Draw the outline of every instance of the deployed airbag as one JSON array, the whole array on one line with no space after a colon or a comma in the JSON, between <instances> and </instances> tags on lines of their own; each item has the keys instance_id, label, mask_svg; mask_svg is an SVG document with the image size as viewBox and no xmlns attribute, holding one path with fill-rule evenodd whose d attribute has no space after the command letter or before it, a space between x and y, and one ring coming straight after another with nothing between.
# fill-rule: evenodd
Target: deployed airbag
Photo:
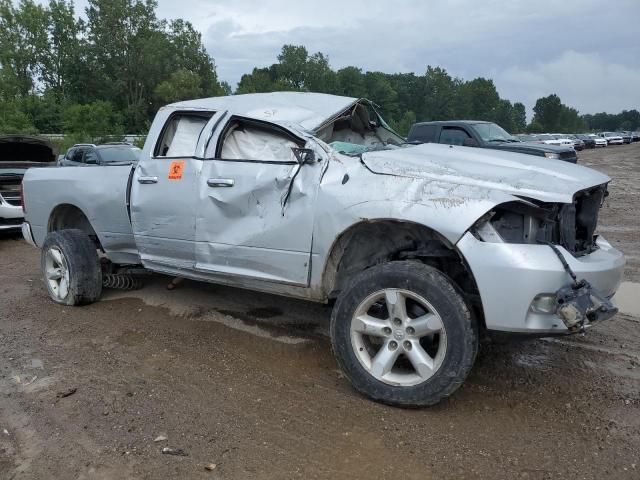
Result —
<instances>
[{"instance_id":1,"label":"deployed airbag","mask_svg":"<svg viewBox=\"0 0 640 480\"><path fill-rule=\"evenodd\" d=\"M222 159L239 159L273 161L286 161L297 162L292 149L299 147L296 143L281 135L274 134L263 130L242 126L236 126L227 136L224 141L220 155Z\"/></svg>"},{"instance_id":2,"label":"deployed airbag","mask_svg":"<svg viewBox=\"0 0 640 480\"><path fill-rule=\"evenodd\" d=\"M165 156L172 157L177 157L181 156L190 157L194 156L199 137L203 129L207 122L206 118L191 116L180 116L168 127L175 129L171 138L171 132L167 132L165 137L170 138L169 142L169 146L166 152Z\"/></svg>"}]
</instances>

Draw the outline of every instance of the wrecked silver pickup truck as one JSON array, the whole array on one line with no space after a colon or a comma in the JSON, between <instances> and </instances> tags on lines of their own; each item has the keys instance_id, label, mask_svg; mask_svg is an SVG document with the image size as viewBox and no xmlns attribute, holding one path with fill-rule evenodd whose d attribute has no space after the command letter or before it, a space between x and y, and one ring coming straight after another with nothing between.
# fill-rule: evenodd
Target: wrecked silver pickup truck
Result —
<instances>
[{"instance_id":1,"label":"wrecked silver pickup truck","mask_svg":"<svg viewBox=\"0 0 640 480\"><path fill-rule=\"evenodd\" d=\"M100 298L103 274L118 275L140 268L172 275L334 304L330 329L335 358L356 389L374 399L395 405L431 405L452 394L463 383L475 360L480 332L495 331L548 335L582 331L596 321L611 317L617 311L609 301L621 281L625 257L595 232L599 210L607 194L608 177L585 167L515 153L436 144L408 145L388 127L369 101L313 93L272 93L213 98L176 103L160 110L152 125L139 162L135 165L30 170L24 178L25 239L42 249L42 268L46 287L53 301L67 305L88 304Z\"/></svg>"}]
</instances>

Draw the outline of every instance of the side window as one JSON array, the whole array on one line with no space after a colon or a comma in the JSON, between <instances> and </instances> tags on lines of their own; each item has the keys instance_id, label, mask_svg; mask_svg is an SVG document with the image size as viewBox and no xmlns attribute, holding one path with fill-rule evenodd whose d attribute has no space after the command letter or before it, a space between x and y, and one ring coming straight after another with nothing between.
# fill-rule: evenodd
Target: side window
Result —
<instances>
[{"instance_id":1,"label":"side window","mask_svg":"<svg viewBox=\"0 0 640 480\"><path fill-rule=\"evenodd\" d=\"M89 164L96 164L98 163L98 159L97 155L93 149L88 149L85 151L84 158L84 163Z\"/></svg>"},{"instance_id":2,"label":"side window","mask_svg":"<svg viewBox=\"0 0 640 480\"><path fill-rule=\"evenodd\" d=\"M72 160L73 158L73 156L76 150L75 148L70 148L72 149L69 149L65 156L65 159L68 160Z\"/></svg>"},{"instance_id":3,"label":"side window","mask_svg":"<svg viewBox=\"0 0 640 480\"><path fill-rule=\"evenodd\" d=\"M73 155L71 159L73 162L82 163L83 157L83 156L85 149L81 148L77 148L73 153Z\"/></svg>"},{"instance_id":4,"label":"side window","mask_svg":"<svg viewBox=\"0 0 640 480\"><path fill-rule=\"evenodd\" d=\"M211 113L194 114L186 113L180 113L171 116L167 121L164 127L154 151L154 157L193 157L202 131L213 114Z\"/></svg>"},{"instance_id":5,"label":"side window","mask_svg":"<svg viewBox=\"0 0 640 480\"><path fill-rule=\"evenodd\" d=\"M238 121L233 121L226 131L218 147L216 158L231 160L243 160L289 162L297 161L292 149L300 147L297 140L283 132L260 125Z\"/></svg>"},{"instance_id":6,"label":"side window","mask_svg":"<svg viewBox=\"0 0 640 480\"><path fill-rule=\"evenodd\" d=\"M408 140L412 142L417 142L428 143L436 141L436 135L438 127L437 125L420 125L418 124L413 127L409 135Z\"/></svg>"},{"instance_id":7,"label":"side window","mask_svg":"<svg viewBox=\"0 0 640 480\"><path fill-rule=\"evenodd\" d=\"M456 127L443 127L442 131L441 131L439 143L443 144L454 145L458 145L462 146L465 140L471 138L463 129Z\"/></svg>"}]
</instances>

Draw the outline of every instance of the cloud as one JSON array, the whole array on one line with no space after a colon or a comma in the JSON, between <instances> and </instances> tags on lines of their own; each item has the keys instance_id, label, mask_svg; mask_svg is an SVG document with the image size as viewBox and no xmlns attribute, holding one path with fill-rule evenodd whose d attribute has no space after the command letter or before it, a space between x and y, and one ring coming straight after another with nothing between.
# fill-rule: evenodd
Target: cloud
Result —
<instances>
[{"instance_id":1,"label":"cloud","mask_svg":"<svg viewBox=\"0 0 640 480\"><path fill-rule=\"evenodd\" d=\"M626 109L640 108L640 66L612 62L598 54L577 52L570 50L547 62L539 62L529 66L511 67L495 74L494 80L499 91L508 98L519 99L528 107L532 109L536 99L553 93L557 94L565 104L576 107L583 113L595 113L605 111L613 113Z\"/></svg>"},{"instance_id":2,"label":"cloud","mask_svg":"<svg viewBox=\"0 0 640 480\"><path fill-rule=\"evenodd\" d=\"M233 85L256 66L261 67L274 63L283 44L305 45L311 53L320 51L328 55L333 69L353 65L368 70L423 73L428 65L441 66L455 76L470 80L479 76L493 78L502 97L526 103L529 115L536 98L556 92L565 103L587 113L639 108L640 42L638 38L638 0L619 0L607 5L598 0L483 0L407 0L392 2L385 0L324 0L320 2L302 2L298 0L245 0L238 2L223 0L158 0L159 18L183 18L192 22L202 34L205 46L216 62L219 77ZM82 12L88 0L75 0L77 13Z\"/></svg>"},{"instance_id":3,"label":"cloud","mask_svg":"<svg viewBox=\"0 0 640 480\"><path fill-rule=\"evenodd\" d=\"M326 0L320 4L283 0L249 0L236 4L219 1L183 0L198 5L208 25L203 31L203 39L210 54L215 58L220 78L234 85L255 66L262 67L274 63L282 45L288 43L305 45L311 53L320 51L328 55L334 69L352 65L368 70L423 73L428 65L441 65L453 75L468 79L480 76L494 79L502 97L526 103L529 115L536 98L556 92L565 103L587 113L604 110L610 112L639 107L640 43L637 39L637 16L628 13L637 11L637 3L632 0L619 0L614 8L604 8L599 1L565 0L561 3L551 0L502 2L497 0L478 2L470 0L452 0L445 2L425 2L414 0L399 2ZM161 14L167 2L160 0Z\"/></svg>"}]
</instances>

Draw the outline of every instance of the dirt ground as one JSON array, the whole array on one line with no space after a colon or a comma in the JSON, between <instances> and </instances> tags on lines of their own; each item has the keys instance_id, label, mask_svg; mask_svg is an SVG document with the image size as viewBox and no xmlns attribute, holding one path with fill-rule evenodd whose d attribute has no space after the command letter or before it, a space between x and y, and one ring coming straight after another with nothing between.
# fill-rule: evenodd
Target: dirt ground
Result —
<instances>
[{"instance_id":1,"label":"dirt ground","mask_svg":"<svg viewBox=\"0 0 640 480\"><path fill-rule=\"evenodd\" d=\"M187 282L171 293L165 289L167 278L157 276L142 290L132 293L111 291L97 304L74 309L49 302L40 278L39 252L15 237L0 238L0 479L114 479L203 478L218 479L373 478L432 479L464 478L511 479L640 479L640 318L622 314L582 336L483 345L471 377L453 397L432 409L404 410L376 404L356 394L336 368L327 338L328 307L218 286ZM627 254L626 281L640 282L640 143L579 153L581 163L608 173L613 178L599 231ZM162 447L182 448L188 456L162 455Z\"/></svg>"}]
</instances>

